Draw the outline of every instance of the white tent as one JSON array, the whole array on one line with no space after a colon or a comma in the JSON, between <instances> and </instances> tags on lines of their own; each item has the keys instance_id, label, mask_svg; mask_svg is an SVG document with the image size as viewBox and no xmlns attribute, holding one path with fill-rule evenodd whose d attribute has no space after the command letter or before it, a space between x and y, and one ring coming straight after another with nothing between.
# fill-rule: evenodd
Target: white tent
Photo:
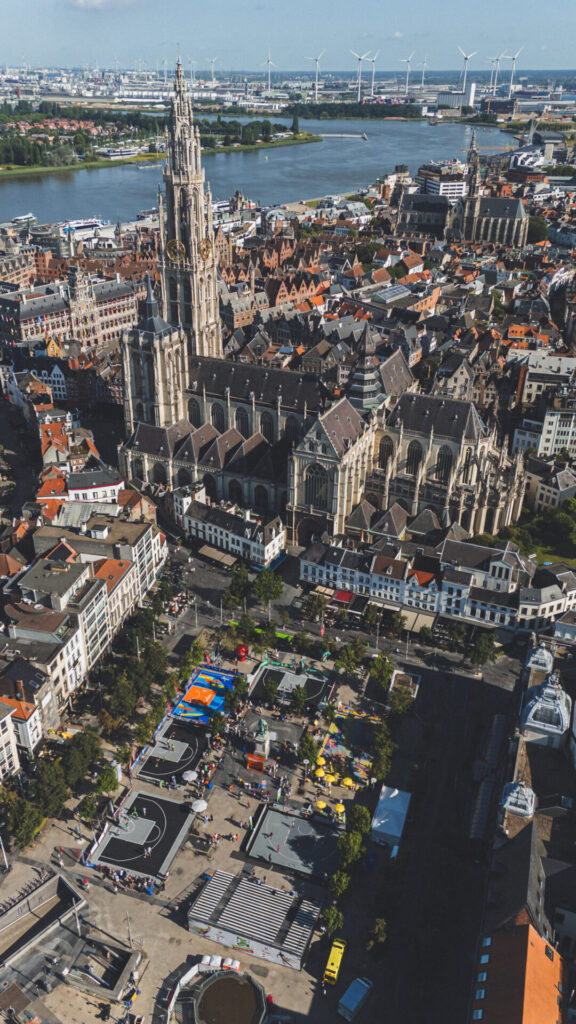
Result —
<instances>
[{"instance_id":1,"label":"white tent","mask_svg":"<svg viewBox=\"0 0 576 1024\"><path fill-rule=\"evenodd\" d=\"M382 786L378 804L372 820L371 839L382 845L398 846L402 835L411 797L410 793L386 786Z\"/></svg>"}]
</instances>

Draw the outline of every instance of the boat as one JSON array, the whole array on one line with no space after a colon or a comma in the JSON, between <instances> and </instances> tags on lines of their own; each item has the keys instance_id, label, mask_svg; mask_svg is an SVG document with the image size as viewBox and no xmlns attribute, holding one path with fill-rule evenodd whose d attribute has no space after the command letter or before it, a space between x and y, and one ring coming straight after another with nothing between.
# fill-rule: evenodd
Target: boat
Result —
<instances>
[{"instance_id":1,"label":"boat","mask_svg":"<svg viewBox=\"0 0 576 1024\"><path fill-rule=\"evenodd\" d=\"M157 206L149 209L141 211L137 214L137 220L143 220L149 217L154 217L152 216L158 215L159 210Z\"/></svg>"},{"instance_id":2,"label":"boat","mask_svg":"<svg viewBox=\"0 0 576 1024\"><path fill-rule=\"evenodd\" d=\"M60 223L59 226L63 228L64 231L73 231L88 230L105 227L109 224L109 222L93 216L92 218L73 220Z\"/></svg>"},{"instance_id":3,"label":"boat","mask_svg":"<svg viewBox=\"0 0 576 1024\"><path fill-rule=\"evenodd\" d=\"M27 214L17 216L11 219L11 223L16 224L21 224L31 222L36 222L37 219L35 215L31 213L25 213Z\"/></svg>"},{"instance_id":4,"label":"boat","mask_svg":"<svg viewBox=\"0 0 576 1024\"><path fill-rule=\"evenodd\" d=\"M361 135L361 139L365 141L368 141L368 137L365 131Z\"/></svg>"}]
</instances>

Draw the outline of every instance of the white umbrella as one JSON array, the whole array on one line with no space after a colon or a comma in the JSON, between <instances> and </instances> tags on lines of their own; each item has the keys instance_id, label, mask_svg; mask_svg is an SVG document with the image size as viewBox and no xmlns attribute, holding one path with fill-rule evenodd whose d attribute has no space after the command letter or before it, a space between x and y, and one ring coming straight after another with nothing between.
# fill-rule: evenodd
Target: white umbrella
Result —
<instances>
[{"instance_id":1,"label":"white umbrella","mask_svg":"<svg viewBox=\"0 0 576 1024\"><path fill-rule=\"evenodd\" d=\"M197 780L198 776L198 772L194 770L188 770L183 773L182 777L185 782L192 782Z\"/></svg>"},{"instance_id":2,"label":"white umbrella","mask_svg":"<svg viewBox=\"0 0 576 1024\"><path fill-rule=\"evenodd\" d=\"M203 799L199 799L194 801L192 805L192 810L196 813L201 813L205 811L208 806L207 802Z\"/></svg>"}]
</instances>

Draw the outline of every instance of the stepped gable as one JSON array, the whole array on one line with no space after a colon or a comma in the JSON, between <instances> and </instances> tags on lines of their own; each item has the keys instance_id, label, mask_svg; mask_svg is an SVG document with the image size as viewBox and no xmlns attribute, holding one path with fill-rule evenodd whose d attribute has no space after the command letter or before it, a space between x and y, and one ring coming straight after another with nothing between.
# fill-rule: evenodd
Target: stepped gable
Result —
<instances>
[{"instance_id":1,"label":"stepped gable","mask_svg":"<svg viewBox=\"0 0 576 1024\"><path fill-rule=\"evenodd\" d=\"M256 402L275 406L280 396L284 409L289 408L303 415L305 406L308 413L313 414L323 410L327 396L326 388L315 374L271 369L263 366L238 363L205 357L193 356L190 362L190 391L200 396L205 389L207 395L222 397L228 388L231 401L246 403L254 398Z\"/></svg>"},{"instance_id":2,"label":"stepped gable","mask_svg":"<svg viewBox=\"0 0 576 1024\"><path fill-rule=\"evenodd\" d=\"M389 419L389 425L419 434L428 434L433 430L435 435L466 442L475 442L490 435L488 430L472 402L426 395L404 394L400 398Z\"/></svg>"}]
</instances>

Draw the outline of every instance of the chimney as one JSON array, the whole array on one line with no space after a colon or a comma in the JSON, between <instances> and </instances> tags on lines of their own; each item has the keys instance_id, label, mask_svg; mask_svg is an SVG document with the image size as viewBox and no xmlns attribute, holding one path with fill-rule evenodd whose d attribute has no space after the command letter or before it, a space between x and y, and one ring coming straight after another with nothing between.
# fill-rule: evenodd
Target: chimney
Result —
<instances>
[{"instance_id":1,"label":"chimney","mask_svg":"<svg viewBox=\"0 0 576 1024\"><path fill-rule=\"evenodd\" d=\"M19 679L17 681L17 689L19 697L20 700L24 701L25 697L23 680Z\"/></svg>"}]
</instances>

